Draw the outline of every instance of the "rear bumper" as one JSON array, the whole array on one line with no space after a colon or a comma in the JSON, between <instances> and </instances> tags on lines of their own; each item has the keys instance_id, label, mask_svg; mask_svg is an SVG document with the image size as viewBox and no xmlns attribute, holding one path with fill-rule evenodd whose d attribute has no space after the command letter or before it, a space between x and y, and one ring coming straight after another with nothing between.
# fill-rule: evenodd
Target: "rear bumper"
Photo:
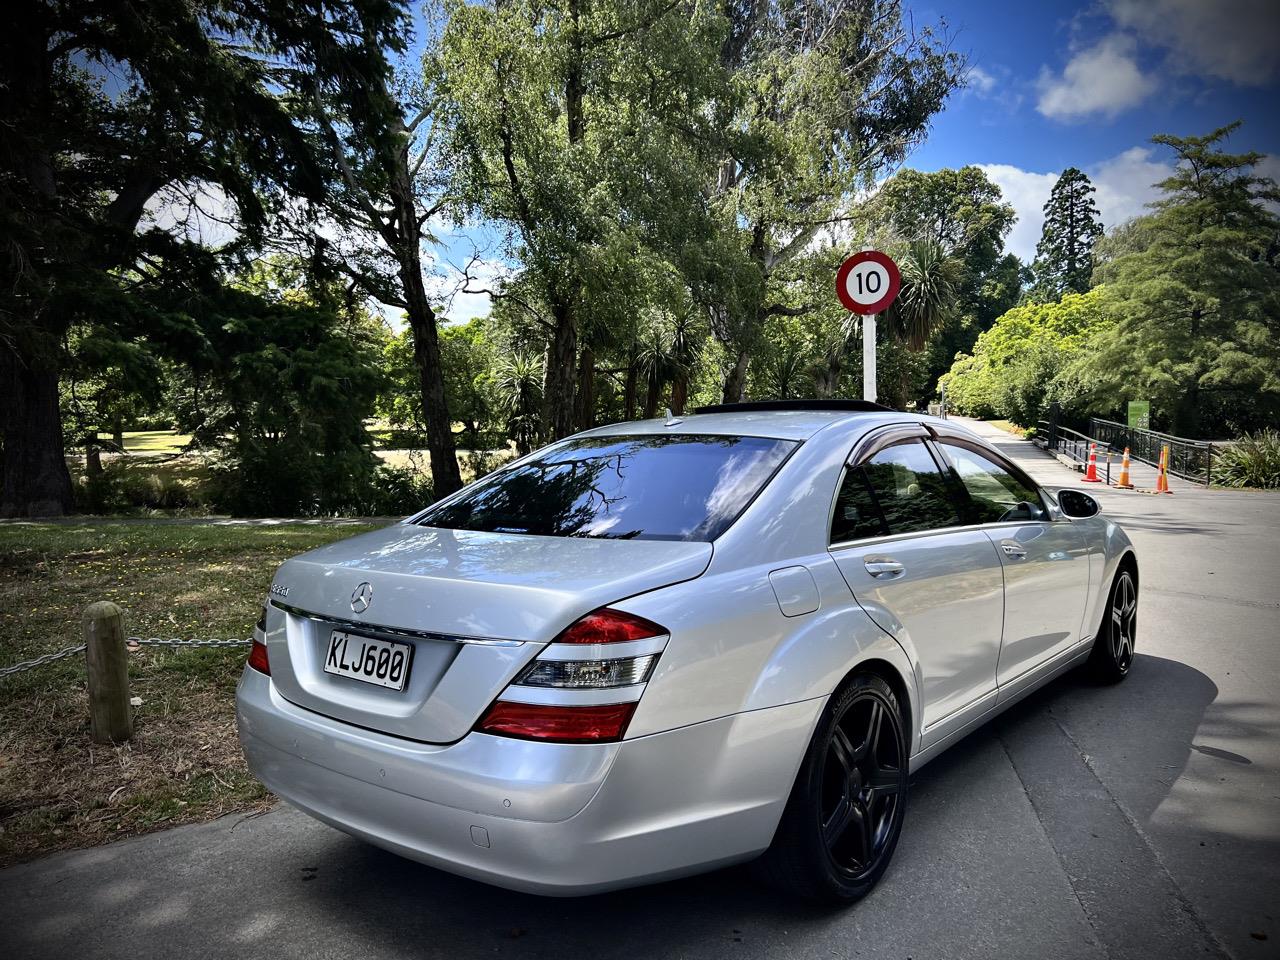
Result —
<instances>
[{"instance_id":1,"label":"rear bumper","mask_svg":"<svg viewBox=\"0 0 1280 960\"><path fill-rule=\"evenodd\" d=\"M691 873L751 858L769 845L823 701L819 699L736 715L613 744L585 745L547 744L476 734L448 746L426 745L366 731L296 707L281 698L268 677L247 668L237 690L237 715L242 744L251 770L275 793L321 821L399 854L445 870L512 889L551 895L581 895Z\"/></svg>"}]
</instances>

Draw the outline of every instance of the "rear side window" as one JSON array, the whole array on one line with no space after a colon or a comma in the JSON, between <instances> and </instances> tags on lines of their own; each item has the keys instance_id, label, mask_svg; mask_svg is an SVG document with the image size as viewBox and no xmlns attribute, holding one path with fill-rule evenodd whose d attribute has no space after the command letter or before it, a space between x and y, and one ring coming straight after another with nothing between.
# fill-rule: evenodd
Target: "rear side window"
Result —
<instances>
[{"instance_id":1,"label":"rear side window","mask_svg":"<svg viewBox=\"0 0 1280 960\"><path fill-rule=\"evenodd\" d=\"M568 537L710 541L726 530L774 474L798 443L771 438L672 434L635 436L599 436L569 440L546 449L531 459L477 483L455 498L432 508L416 522L421 525L441 528Z\"/></svg>"},{"instance_id":2,"label":"rear side window","mask_svg":"<svg viewBox=\"0 0 1280 960\"><path fill-rule=\"evenodd\" d=\"M847 470L837 498L830 540L836 543L878 536L903 534L959 526L962 522L943 475L927 449L921 442L912 440L888 446L860 464Z\"/></svg>"}]
</instances>

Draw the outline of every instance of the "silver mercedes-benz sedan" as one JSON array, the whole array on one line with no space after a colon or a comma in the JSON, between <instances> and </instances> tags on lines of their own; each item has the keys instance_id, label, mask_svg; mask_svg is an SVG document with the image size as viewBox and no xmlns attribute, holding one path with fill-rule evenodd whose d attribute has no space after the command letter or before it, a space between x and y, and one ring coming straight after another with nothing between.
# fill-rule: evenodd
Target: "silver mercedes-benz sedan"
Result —
<instances>
[{"instance_id":1,"label":"silver mercedes-benz sedan","mask_svg":"<svg viewBox=\"0 0 1280 960\"><path fill-rule=\"evenodd\" d=\"M1103 682L1123 679L1134 654L1138 571L1130 539L1080 490L1046 491L981 439L950 423L857 401L721 405L690 416L611 425L572 436L514 462L403 522L303 554L278 569L237 696L238 727L250 767L272 791L325 823L410 858L501 886L544 894L586 894L756 859L767 876L806 897L839 902L862 897L886 870L902 829L910 774L993 715L1069 668L1086 664Z\"/></svg>"}]
</instances>

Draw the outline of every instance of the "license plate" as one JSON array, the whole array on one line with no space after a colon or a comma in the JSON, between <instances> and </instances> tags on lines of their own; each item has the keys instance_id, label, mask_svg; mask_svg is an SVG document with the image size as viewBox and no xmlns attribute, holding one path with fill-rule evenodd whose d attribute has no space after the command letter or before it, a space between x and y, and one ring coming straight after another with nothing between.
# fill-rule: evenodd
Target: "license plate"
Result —
<instances>
[{"instance_id":1,"label":"license plate","mask_svg":"<svg viewBox=\"0 0 1280 960\"><path fill-rule=\"evenodd\" d=\"M325 673L342 676L396 690L403 690L407 679L412 651L411 645L334 630L331 634L324 666Z\"/></svg>"}]
</instances>

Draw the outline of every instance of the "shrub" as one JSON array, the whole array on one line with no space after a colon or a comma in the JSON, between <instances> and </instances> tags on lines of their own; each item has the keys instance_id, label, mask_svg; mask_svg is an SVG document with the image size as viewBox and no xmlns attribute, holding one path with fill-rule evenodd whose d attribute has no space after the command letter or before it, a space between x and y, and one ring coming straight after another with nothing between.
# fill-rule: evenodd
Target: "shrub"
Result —
<instances>
[{"instance_id":1,"label":"shrub","mask_svg":"<svg viewBox=\"0 0 1280 960\"><path fill-rule=\"evenodd\" d=\"M1213 459L1213 480L1225 486L1233 487L1280 488L1280 432L1268 428L1251 435L1246 435L1215 453Z\"/></svg>"},{"instance_id":2,"label":"shrub","mask_svg":"<svg viewBox=\"0 0 1280 960\"><path fill-rule=\"evenodd\" d=\"M346 512L368 516L405 516L419 511L435 500L434 491L429 477L420 472L408 467L383 466L378 467L367 489L362 497L348 506Z\"/></svg>"},{"instance_id":3,"label":"shrub","mask_svg":"<svg viewBox=\"0 0 1280 960\"><path fill-rule=\"evenodd\" d=\"M111 513L141 510L185 510L204 506L204 495L197 481L178 477L153 467L144 468L131 464L118 462L106 466L100 474L76 476L73 490L78 509L92 513Z\"/></svg>"}]
</instances>

